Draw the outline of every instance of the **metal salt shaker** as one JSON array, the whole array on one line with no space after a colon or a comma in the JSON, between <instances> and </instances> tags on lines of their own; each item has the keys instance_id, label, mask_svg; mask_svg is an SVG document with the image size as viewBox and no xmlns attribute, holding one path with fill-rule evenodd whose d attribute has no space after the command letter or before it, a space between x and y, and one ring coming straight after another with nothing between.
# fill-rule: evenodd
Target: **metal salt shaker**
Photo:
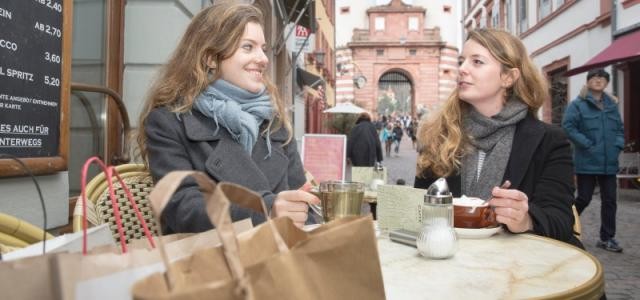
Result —
<instances>
[{"instance_id":1,"label":"metal salt shaker","mask_svg":"<svg viewBox=\"0 0 640 300\"><path fill-rule=\"evenodd\" d=\"M416 241L418 250L420 254L428 258L441 259L452 257L457 250L457 240L455 231L453 227L453 197L444 178L438 178L428 189L424 197L424 202L422 208L422 214L423 226L419 233Z\"/></svg>"}]
</instances>

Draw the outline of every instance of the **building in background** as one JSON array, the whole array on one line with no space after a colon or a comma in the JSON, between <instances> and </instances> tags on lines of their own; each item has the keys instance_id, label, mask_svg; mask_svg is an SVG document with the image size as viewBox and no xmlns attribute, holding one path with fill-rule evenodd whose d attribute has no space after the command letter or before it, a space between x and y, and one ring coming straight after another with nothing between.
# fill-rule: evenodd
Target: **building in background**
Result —
<instances>
[{"instance_id":1,"label":"building in background","mask_svg":"<svg viewBox=\"0 0 640 300\"><path fill-rule=\"evenodd\" d=\"M383 4L382 1L354 4L350 1L336 1L336 41L337 45L336 62L336 98L338 102L352 101L378 116L385 115L399 116L404 115L416 116L425 114L438 108L455 86L457 65L459 30L456 1L407 1L393 0Z\"/></svg>"},{"instance_id":2,"label":"building in background","mask_svg":"<svg viewBox=\"0 0 640 300\"><path fill-rule=\"evenodd\" d=\"M640 140L640 122L632 122L632 116L640 114L640 90L631 88L640 85L640 17L640 1L578 0L542 0L536 1L514 0L466 0L463 4L463 24L467 30L478 27L491 27L505 29L521 38L535 63L549 79L552 97L545 102L540 116L544 121L559 125L568 102L577 97L586 80L586 71L595 67L606 67L613 75L608 89L618 96L625 129L625 138L627 142Z\"/></svg>"},{"instance_id":3,"label":"building in background","mask_svg":"<svg viewBox=\"0 0 640 300\"><path fill-rule=\"evenodd\" d=\"M335 48L334 43L335 19L334 0L316 0L308 2L314 3L314 15L310 30L305 34L305 28L300 28L300 33L296 39L300 40L306 39L306 34L313 35L313 40L303 44L311 45L298 58L296 62L298 66L296 76L298 87L301 91L297 95L303 94L296 101L296 110L303 109L304 120L295 124L298 129L296 133L296 138L300 139L303 133L325 133L329 131L325 124L328 116L321 111L335 104Z\"/></svg>"}]
</instances>

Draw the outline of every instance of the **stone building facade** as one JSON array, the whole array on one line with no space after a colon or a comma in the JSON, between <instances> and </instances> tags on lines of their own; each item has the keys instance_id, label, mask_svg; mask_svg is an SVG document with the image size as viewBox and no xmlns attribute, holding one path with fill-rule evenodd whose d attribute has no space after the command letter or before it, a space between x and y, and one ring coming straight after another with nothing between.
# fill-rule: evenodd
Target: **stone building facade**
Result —
<instances>
[{"instance_id":1,"label":"stone building facade","mask_svg":"<svg viewBox=\"0 0 640 300\"><path fill-rule=\"evenodd\" d=\"M347 83L345 87L337 86L338 91L348 87L350 80L354 80L353 99L348 96L343 96L338 92L338 102L351 100L376 115L410 115L415 117L434 110L445 100L455 86L457 65L457 49L442 40L439 27L425 28L426 8L405 4L399 0L393 0L389 4L372 7L366 10L368 21L368 29L354 29L353 36L346 49L338 49L337 56L338 82ZM358 89L358 77L365 77L367 82Z\"/></svg>"}]
</instances>

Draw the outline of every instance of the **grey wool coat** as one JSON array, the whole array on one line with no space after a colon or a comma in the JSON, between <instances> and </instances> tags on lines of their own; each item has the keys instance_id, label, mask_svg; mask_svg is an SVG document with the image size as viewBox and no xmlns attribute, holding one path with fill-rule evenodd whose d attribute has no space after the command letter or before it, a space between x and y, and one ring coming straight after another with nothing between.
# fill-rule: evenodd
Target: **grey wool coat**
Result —
<instances>
[{"instance_id":1,"label":"grey wool coat","mask_svg":"<svg viewBox=\"0 0 640 300\"><path fill-rule=\"evenodd\" d=\"M225 127L218 130L214 121L196 110L180 114L170 112L167 108L161 107L152 110L145 122L145 132L147 136L148 161L151 173L155 183L170 171L181 170L195 170L204 172L217 182L225 181L239 184L260 194L270 212L277 193L281 191L299 189L305 182L304 171L294 138L286 146L287 131L283 128L271 133L271 157L266 159L268 152L265 137L261 135L254 146L251 156L238 142L234 141ZM208 218L202 196L195 181L187 178L173 196L163 212L162 219L164 233L189 232L199 232L214 228ZM265 215L232 204L230 212L233 221L250 218L255 225L266 221Z\"/></svg>"}]
</instances>

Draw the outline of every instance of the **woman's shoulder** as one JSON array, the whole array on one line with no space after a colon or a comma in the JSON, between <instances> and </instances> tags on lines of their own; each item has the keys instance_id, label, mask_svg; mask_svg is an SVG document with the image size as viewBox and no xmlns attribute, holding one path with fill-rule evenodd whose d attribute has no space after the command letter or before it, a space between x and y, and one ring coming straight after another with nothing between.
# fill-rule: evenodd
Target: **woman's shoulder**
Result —
<instances>
[{"instance_id":1,"label":"woman's shoulder","mask_svg":"<svg viewBox=\"0 0 640 300\"><path fill-rule=\"evenodd\" d=\"M168 117L172 113L168 108L164 106L163 106L152 108L147 118L149 120L164 119Z\"/></svg>"},{"instance_id":2,"label":"woman's shoulder","mask_svg":"<svg viewBox=\"0 0 640 300\"><path fill-rule=\"evenodd\" d=\"M529 114L518 126L515 133L520 137L518 140L525 143L530 144L535 141L535 143L542 143L546 144L550 142L557 142L559 141L563 143L568 140L566 134L563 128L558 125L546 123Z\"/></svg>"}]
</instances>

